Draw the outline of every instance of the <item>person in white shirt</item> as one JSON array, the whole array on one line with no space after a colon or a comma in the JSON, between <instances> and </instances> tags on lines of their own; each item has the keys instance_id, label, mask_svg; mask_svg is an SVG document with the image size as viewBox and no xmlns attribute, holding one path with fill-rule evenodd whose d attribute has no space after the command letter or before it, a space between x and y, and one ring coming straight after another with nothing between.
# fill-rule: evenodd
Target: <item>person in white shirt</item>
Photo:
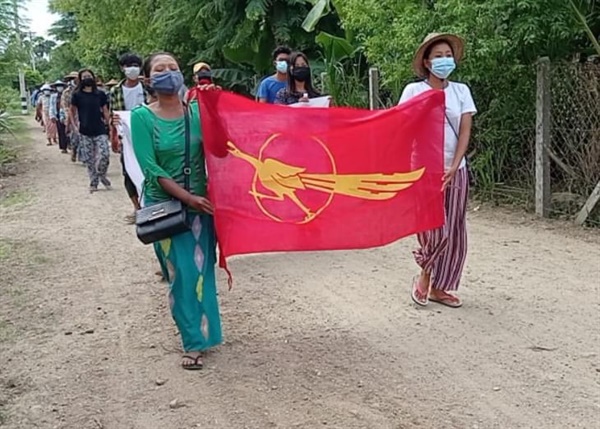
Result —
<instances>
[{"instance_id":1,"label":"person in white shirt","mask_svg":"<svg viewBox=\"0 0 600 429\"><path fill-rule=\"evenodd\" d=\"M148 98L147 90L139 78L141 74L142 62L141 57L135 54L129 53L121 56L119 60L120 67L125 76L123 80L111 89L110 96L110 108L112 121L111 128L111 144L114 152L121 152L121 143L115 124L115 111L130 111L137 107L146 103ZM140 209L138 192L133 182L126 171L122 152L121 155L121 162L125 188L134 208L133 213L126 216L126 222L132 224L135 222L135 211Z\"/></svg>"},{"instance_id":2,"label":"person in white shirt","mask_svg":"<svg viewBox=\"0 0 600 429\"><path fill-rule=\"evenodd\" d=\"M415 53L413 67L418 77L424 80L406 85L401 97L400 104L424 92L434 89L445 91L446 100L446 113L444 135L444 174L441 188L445 198L445 225L438 229L418 234L420 248L415 253L415 260L421 268L421 274L413 279L412 298L415 303L422 306L427 305L430 300L454 308L462 307L462 301L452 293L458 290L467 253L466 211L469 187L469 176L465 158L471 134L472 118L477 111L469 87L463 83L451 82L448 78L462 58L464 51L464 41L456 35L435 33L427 36Z\"/></svg>"}]
</instances>

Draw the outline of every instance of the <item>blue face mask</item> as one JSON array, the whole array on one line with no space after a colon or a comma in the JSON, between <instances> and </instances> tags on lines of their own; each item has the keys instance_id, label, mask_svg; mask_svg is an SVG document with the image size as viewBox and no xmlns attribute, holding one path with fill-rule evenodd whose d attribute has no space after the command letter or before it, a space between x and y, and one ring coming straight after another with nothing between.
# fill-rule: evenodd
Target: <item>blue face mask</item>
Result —
<instances>
[{"instance_id":1,"label":"blue face mask","mask_svg":"<svg viewBox=\"0 0 600 429\"><path fill-rule=\"evenodd\" d=\"M288 69L288 65L287 61L276 61L276 70L280 73L287 73Z\"/></svg>"},{"instance_id":2,"label":"blue face mask","mask_svg":"<svg viewBox=\"0 0 600 429\"><path fill-rule=\"evenodd\" d=\"M456 65L455 61L453 57L445 57L443 58L435 58L431 60L431 73L440 79L447 79L450 75L455 69Z\"/></svg>"},{"instance_id":3,"label":"blue face mask","mask_svg":"<svg viewBox=\"0 0 600 429\"><path fill-rule=\"evenodd\" d=\"M151 76L151 85L154 91L158 93L167 94L175 94L182 88L184 81L184 77L180 71L169 71L162 72Z\"/></svg>"}]
</instances>

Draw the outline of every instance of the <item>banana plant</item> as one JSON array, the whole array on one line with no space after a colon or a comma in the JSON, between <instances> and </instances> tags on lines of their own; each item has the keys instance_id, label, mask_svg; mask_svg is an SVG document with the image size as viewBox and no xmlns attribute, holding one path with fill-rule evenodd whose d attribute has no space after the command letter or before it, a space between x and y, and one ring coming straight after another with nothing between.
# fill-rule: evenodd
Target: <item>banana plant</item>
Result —
<instances>
[{"instance_id":1,"label":"banana plant","mask_svg":"<svg viewBox=\"0 0 600 429\"><path fill-rule=\"evenodd\" d=\"M587 35L599 56L600 56L600 44L598 40L589 26L585 17L575 3L574 0L568 0L577 18L583 27Z\"/></svg>"},{"instance_id":2,"label":"banana plant","mask_svg":"<svg viewBox=\"0 0 600 429\"><path fill-rule=\"evenodd\" d=\"M333 4L333 0L312 0L313 6L302 23L302 27L305 31L310 32L314 31L317 25L321 18L327 15L331 12Z\"/></svg>"}]
</instances>

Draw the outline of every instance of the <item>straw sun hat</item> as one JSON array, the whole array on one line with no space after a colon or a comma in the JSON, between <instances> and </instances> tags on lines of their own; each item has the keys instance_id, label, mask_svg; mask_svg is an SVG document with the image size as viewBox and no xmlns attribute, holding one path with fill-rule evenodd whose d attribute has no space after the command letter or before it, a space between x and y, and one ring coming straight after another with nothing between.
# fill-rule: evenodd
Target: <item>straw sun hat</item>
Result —
<instances>
[{"instance_id":1,"label":"straw sun hat","mask_svg":"<svg viewBox=\"0 0 600 429\"><path fill-rule=\"evenodd\" d=\"M418 77L424 78L428 76L429 71L425 68L424 61L424 55L428 48L434 44L441 41L446 42L451 46L456 63L459 63L464 54L464 40L456 35L448 33L431 33L425 37L425 38L418 48L413 59L413 69Z\"/></svg>"},{"instance_id":2,"label":"straw sun hat","mask_svg":"<svg viewBox=\"0 0 600 429\"><path fill-rule=\"evenodd\" d=\"M75 70L64 77L65 80L76 79L78 78L78 74Z\"/></svg>"}]
</instances>

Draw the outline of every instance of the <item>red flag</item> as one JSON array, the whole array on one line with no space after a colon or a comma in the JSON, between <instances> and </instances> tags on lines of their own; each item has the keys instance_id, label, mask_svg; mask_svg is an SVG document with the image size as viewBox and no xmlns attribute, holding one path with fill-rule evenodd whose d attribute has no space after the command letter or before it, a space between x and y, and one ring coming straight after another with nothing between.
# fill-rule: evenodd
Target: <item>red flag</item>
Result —
<instances>
[{"instance_id":1,"label":"red flag","mask_svg":"<svg viewBox=\"0 0 600 429\"><path fill-rule=\"evenodd\" d=\"M433 90L390 110L372 111L338 108L308 108L302 109L262 104L222 91L202 91L200 98L202 126L209 180L209 197L215 207L216 231L223 257L239 254L280 251L356 249L385 245L406 236L442 226L444 221L443 196L441 190L443 171L444 93Z\"/></svg>"}]
</instances>

